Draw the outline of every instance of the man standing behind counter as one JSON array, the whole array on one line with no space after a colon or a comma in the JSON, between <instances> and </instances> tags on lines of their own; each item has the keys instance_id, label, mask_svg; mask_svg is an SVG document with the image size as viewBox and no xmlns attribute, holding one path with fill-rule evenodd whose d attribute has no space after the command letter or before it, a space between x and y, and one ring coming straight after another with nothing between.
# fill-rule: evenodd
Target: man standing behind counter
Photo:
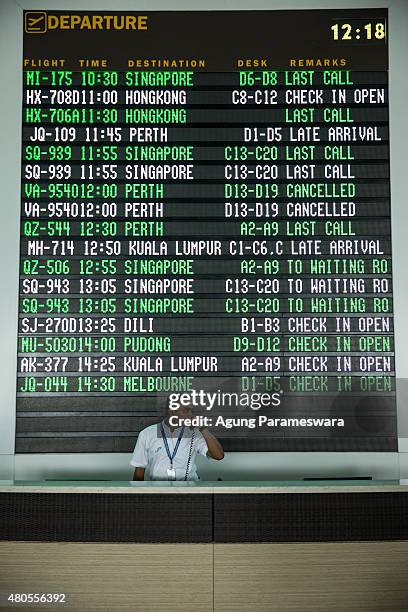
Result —
<instances>
[{"instance_id":1,"label":"man standing behind counter","mask_svg":"<svg viewBox=\"0 0 408 612\"><path fill-rule=\"evenodd\" d=\"M191 428L184 424L185 420L192 418L192 411L190 406L181 406L175 410L170 409L168 401L165 418L159 423L149 426L140 432L134 450L130 464L135 467L133 481L139 481L144 480L145 470L148 466L151 480L198 480L196 468L196 455L200 454L208 458L219 460L223 459L225 453L220 443L205 427L197 428ZM170 425L170 420L178 425Z\"/></svg>"}]
</instances>

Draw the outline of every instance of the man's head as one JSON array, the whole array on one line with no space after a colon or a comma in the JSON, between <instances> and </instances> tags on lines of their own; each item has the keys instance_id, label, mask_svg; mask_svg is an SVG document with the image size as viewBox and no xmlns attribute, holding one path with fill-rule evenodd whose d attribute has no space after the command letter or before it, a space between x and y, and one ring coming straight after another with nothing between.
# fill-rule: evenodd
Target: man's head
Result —
<instances>
[{"instance_id":1,"label":"man's head","mask_svg":"<svg viewBox=\"0 0 408 612\"><path fill-rule=\"evenodd\" d=\"M182 426L185 419L192 419L192 409L190 405L185 406L183 405L179 406L175 409L170 407L170 400L168 397L166 408L166 421L169 422L169 418L173 416L177 418L172 420L172 427L174 428L180 426Z\"/></svg>"}]
</instances>

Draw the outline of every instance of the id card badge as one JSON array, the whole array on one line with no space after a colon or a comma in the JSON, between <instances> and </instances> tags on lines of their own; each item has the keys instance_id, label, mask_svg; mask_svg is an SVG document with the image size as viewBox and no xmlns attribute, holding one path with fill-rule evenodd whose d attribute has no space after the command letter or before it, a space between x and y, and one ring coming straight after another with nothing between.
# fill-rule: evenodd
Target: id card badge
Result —
<instances>
[{"instance_id":1,"label":"id card badge","mask_svg":"<svg viewBox=\"0 0 408 612\"><path fill-rule=\"evenodd\" d=\"M174 468L168 468L167 470L168 480L176 480L176 472Z\"/></svg>"}]
</instances>

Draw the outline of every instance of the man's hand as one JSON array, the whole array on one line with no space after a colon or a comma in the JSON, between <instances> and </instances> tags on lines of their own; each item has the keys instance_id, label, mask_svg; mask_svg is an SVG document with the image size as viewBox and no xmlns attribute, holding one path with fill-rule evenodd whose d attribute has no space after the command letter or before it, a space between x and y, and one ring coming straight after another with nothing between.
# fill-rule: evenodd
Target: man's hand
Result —
<instances>
[{"instance_id":1,"label":"man's hand","mask_svg":"<svg viewBox=\"0 0 408 612\"><path fill-rule=\"evenodd\" d=\"M133 481L142 481L144 480L145 468L140 467L136 467L134 472Z\"/></svg>"},{"instance_id":2,"label":"man's hand","mask_svg":"<svg viewBox=\"0 0 408 612\"><path fill-rule=\"evenodd\" d=\"M212 459L220 460L224 458L224 452L222 447L220 443L209 431L206 427L199 428L199 429L203 436L206 441L208 449L208 454Z\"/></svg>"}]
</instances>

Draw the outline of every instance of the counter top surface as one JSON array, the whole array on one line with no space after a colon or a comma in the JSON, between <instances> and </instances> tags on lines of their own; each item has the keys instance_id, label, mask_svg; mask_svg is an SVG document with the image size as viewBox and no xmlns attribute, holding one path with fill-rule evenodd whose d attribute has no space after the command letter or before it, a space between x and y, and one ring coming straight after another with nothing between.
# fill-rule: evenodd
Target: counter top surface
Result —
<instances>
[{"instance_id":1,"label":"counter top surface","mask_svg":"<svg viewBox=\"0 0 408 612\"><path fill-rule=\"evenodd\" d=\"M329 493L360 492L364 493L375 492L408 492L408 480L329 480L295 481L190 481L186 482L182 481L143 481L139 482L98 480L93 481L77 480L54 480L36 481L14 480L0 480L0 493L36 492L41 493L125 493L129 494L178 493L210 494L231 493Z\"/></svg>"}]
</instances>

